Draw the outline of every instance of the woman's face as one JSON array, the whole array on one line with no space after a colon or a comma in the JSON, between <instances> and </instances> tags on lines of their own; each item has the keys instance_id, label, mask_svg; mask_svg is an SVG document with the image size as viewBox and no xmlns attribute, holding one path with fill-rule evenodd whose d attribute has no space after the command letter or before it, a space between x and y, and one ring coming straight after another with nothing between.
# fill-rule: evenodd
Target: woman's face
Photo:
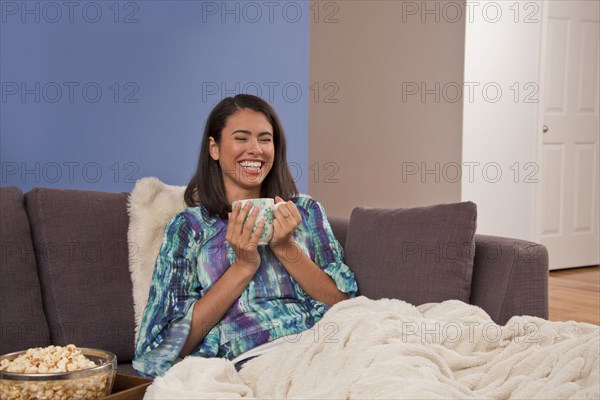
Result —
<instances>
[{"instance_id":1,"label":"woman's face","mask_svg":"<svg viewBox=\"0 0 600 400\"><path fill-rule=\"evenodd\" d=\"M222 170L226 194L229 201L245 198L253 198L260 197L260 190L262 183L272 168L275 152L272 126L263 113L248 109L242 109L229 117L221 135L221 141L218 145L212 136L210 139L210 154L213 159L218 161Z\"/></svg>"}]
</instances>

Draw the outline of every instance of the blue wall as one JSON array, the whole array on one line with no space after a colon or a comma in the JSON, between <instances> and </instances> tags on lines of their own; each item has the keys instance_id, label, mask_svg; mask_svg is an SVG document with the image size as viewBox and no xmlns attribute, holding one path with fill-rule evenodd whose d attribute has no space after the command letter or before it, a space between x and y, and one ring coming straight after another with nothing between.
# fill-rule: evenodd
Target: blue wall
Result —
<instances>
[{"instance_id":1,"label":"blue wall","mask_svg":"<svg viewBox=\"0 0 600 400\"><path fill-rule=\"evenodd\" d=\"M309 17L308 2L164 1L111 1L75 2L1 1L0 54L1 107L0 126L1 186L14 185L26 191L33 187L73 188L108 191L130 191L138 178L153 175L170 184L185 185L195 169L203 126L210 109L224 97L240 91L260 95L274 106L283 121L289 143L288 157L300 191L307 192L308 134L308 69Z\"/></svg>"}]
</instances>

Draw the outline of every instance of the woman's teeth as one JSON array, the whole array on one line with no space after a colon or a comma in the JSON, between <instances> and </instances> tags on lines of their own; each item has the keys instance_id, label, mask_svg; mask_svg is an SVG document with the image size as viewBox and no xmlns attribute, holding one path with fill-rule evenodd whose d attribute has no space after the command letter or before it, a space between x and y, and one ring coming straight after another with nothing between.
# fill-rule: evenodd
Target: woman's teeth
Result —
<instances>
[{"instance_id":1,"label":"woman's teeth","mask_svg":"<svg viewBox=\"0 0 600 400\"><path fill-rule=\"evenodd\" d=\"M257 170L261 168L261 162L258 162L246 161L239 164L244 168L249 169L255 169Z\"/></svg>"}]
</instances>

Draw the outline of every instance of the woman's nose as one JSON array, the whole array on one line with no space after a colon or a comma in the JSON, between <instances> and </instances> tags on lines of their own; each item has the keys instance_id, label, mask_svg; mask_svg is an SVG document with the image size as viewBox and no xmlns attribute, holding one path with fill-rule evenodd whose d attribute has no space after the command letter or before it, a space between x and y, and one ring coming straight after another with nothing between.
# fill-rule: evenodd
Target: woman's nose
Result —
<instances>
[{"instance_id":1,"label":"woman's nose","mask_svg":"<svg viewBox=\"0 0 600 400\"><path fill-rule=\"evenodd\" d=\"M262 154L262 150L257 139L251 139L249 142L249 147L248 151L253 154Z\"/></svg>"}]
</instances>

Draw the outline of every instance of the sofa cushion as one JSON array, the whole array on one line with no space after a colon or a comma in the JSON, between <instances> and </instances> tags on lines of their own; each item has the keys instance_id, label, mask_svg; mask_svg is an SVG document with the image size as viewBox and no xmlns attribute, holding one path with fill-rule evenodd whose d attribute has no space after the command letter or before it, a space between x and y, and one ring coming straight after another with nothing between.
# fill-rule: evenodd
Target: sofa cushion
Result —
<instances>
[{"instance_id":1,"label":"sofa cushion","mask_svg":"<svg viewBox=\"0 0 600 400\"><path fill-rule=\"evenodd\" d=\"M42 304L42 297L36 264L28 217L26 213L23 194L21 190L15 187L0 187L0 253L0 354L22 350L32 347L42 347L50 344L50 336L47 323Z\"/></svg>"},{"instance_id":2,"label":"sofa cushion","mask_svg":"<svg viewBox=\"0 0 600 400\"><path fill-rule=\"evenodd\" d=\"M131 360L134 352L134 322L132 298L132 286L129 273L127 239L128 217L126 207L128 194L75 190L68 190L35 188L25 195L27 210L30 218L45 308L53 344L62 345L72 343L81 347L90 347L108 350L116 354L120 363Z\"/></svg>"},{"instance_id":3,"label":"sofa cushion","mask_svg":"<svg viewBox=\"0 0 600 400\"><path fill-rule=\"evenodd\" d=\"M476 226L476 206L473 202L454 203L407 209L354 208L350 220L346 245L346 262L355 274L360 294L374 299L387 298L397 298L415 305L452 299L457 299L465 302L469 302L474 256L474 237Z\"/></svg>"}]
</instances>

